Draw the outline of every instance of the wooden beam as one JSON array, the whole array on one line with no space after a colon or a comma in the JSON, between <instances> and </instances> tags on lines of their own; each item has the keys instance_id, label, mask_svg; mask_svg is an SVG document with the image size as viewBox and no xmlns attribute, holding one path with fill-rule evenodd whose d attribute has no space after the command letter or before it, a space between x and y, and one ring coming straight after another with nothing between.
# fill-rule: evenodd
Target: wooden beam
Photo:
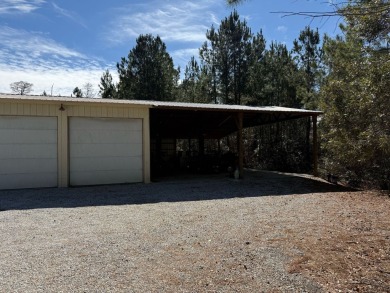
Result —
<instances>
[{"instance_id":1,"label":"wooden beam","mask_svg":"<svg viewBox=\"0 0 390 293\"><path fill-rule=\"evenodd\" d=\"M243 166L244 156L243 137L242 133L243 127L243 112L238 112L237 115L237 139L238 159L238 167L239 173L241 180L243 177Z\"/></svg>"},{"instance_id":2,"label":"wooden beam","mask_svg":"<svg viewBox=\"0 0 390 293\"><path fill-rule=\"evenodd\" d=\"M313 174L314 176L318 176L318 144L317 125L317 116L315 115L312 116L313 128Z\"/></svg>"},{"instance_id":3,"label":"wooden beam","mask_svg":"<svg viewBox=\"0 0 390 293\"><path fill-rule=\"evenodd\" d=\"M223 121L219 123L217 127L219 128L220 127L224 124L230 119L231 119L231 118L230 114L228 117L223 120Z\"/></svg>"}]
</instances>

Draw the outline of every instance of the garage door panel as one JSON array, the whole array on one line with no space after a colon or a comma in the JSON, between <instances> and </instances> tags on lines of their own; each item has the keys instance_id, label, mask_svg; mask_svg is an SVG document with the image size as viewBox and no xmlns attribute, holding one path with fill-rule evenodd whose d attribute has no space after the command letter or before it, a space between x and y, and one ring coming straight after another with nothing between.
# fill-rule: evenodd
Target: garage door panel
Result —
<instances>
[{"instance_id":1,"label":"garage door panel","mask_svg":"<svg viewBox=\"0 0 390 293\"><path fill-rule=\"evenodd\" d=\"M76 160L72 160L72 165L70 171L80 171L95 170L102 171L106 170L108 171L126 169L130 170L134 166L139 166L139 164L143 162L140 158L136 157L105 157L101 158L77 158Z\"/></svg>"},{"instance_id":2,"label":"garage door panel","mask_svg":"<svg viewBox=\"0 0 390 293\"><path fill-rule=\"evenodd\" d=\"M55 144L18 144L15 143L11 144L3 144L1 147L0 160L11 159L32 159L36 158L43 159L50 159L52 158L56 159L57 145Z\"/></svg>"},{"instance_id":3,"label":"garage door panel","mask_svg":"<svg viewBox=\"0 0 390 293\"><path fill-rule=\"evenodd\" d=\"M41 173L34 173L18 174L18 176L11 174L0 175L2 179L0 182L0 189L9 189L32 188L53 187L57 186L48 186L47 182L57 182L57 173L53 172L49 172L45 173L39 172Z\"/></svg>"},{"instance_id":4,"label":"garage door panel","mask_svg":"<svg viewBox=\"0 0 390 293\"><path fill-rule=\"evenodd\" d=\"M72 181L72 185L85 185L108 184L117 184L126 183L141 182L143 178L142 177L142 172L138 172L133 174L129 174L128 170L123 170L121 173L120 170L114 170L112 171L100 171L84 172L78 171L74 173L74 177Z\"/></svg>"},{"instance_id":5,"label":"garage door panel","mask_svg":"<svg viewBox=\"0 0 390 293\"><path fill-rule=\"evenodd\" d=\"M139 131L142 127L142 123L141 119L126 119L131 121L131 123L123 123L124 119L102 118L91 118L73 117L72 125L77 125L77 129L86 130L90 131L91 129L100 130L102 131L107 130L112 131L112 129L119 131Z\"/></svg>"},{"instance_id":6,"label":"garage door panel","mask_svg":"<svg viewBox=\"0 0 390 293\"><path fill-rule=\"evenodd\" d=\"M41 117L19 116L0 116L0 189L30 188L41 187L57 187L57 117Z\"/></svg>"},{"instance_id":7,"label":"garage door panel","mask_svg":"<svg viewBox=\"0 0 390 293\"><path fill-rule=\"evenodd\" d=\"M48 173L53 172L53 166L56 165L57 160L56 158L52 159L45 159L39 160L39 165L37 165L37 161L36 157L31 159L4 159L0 160L0 175L11 174L16 174L14 175L23 174L31 174L35 176L34 174L43 173Z\"/></svg>"},{"instance_id":8,"label":"garage door panel","mask_svg":"<svg viewBox=\"0 0 390 293\"><path fill-rule=\"evenodd\" d=\"M113 130L98 130L100 129L92 130L86 130L81 129L75 130L72 134L73 138L77 140L77 144L87 144L85 143L91 144L95 143L100 145L103 136L106 144L113 143L125 144L124 143L128 144L133 143L140 143L143 141L138 137L141 136L142 138L142 133L140 132L116 130L113 133Z\"/></svg>"},{"instance_id":9,"label":"garage door panel","mask_svg":"<svg viewBox=\"0 0 390 293\"><path fill-rule=\"evenodd\" d=\"M57 125L47 121L57 119L53 117L42 117L20 116L2 116L1 119L0 130L3 129L10 130L10 129L19 131L24 130L35 130L33 129L40 130L57 130ZM28 121L28 123L25 122Z\"/></svg>"},{"instance_id":10,"label":"garage door panel","mask_svg":"<svg viewBox=\"0 0 390 293\"><path fill-rule=\"evenodd\" d=\"M84 157L88 158L89 157L98 158L107 155L107 148L109 147L113 157L119 157L128 156L129 152L134 156L142 156L142 144L131 144L131 147L127 144L110 144L108 147L107 144L71 144L75 154L77 154L77 157ZM94 152L91 152L91 148L94 148Z\"/></svg>"},{"instance_id":11,"label":"garage door panel","mask_svg":"<svg viewBox=\"0 0 390 293\"><path fill-rule=\"evenodd\" d=\"M34 130L36 129L31 130L23 129L24 130L12 129L8 130L4 129L0 129L0 136L2 139L2 144L17 144L15 143L24 144L50 143L56 143L57 141L56 137L57 131L49 129L50 130Z\"/></svg>"},{"instance_id":12,"label":"garage door panel","mask_svg":"<svg viewBox=\"0 0 390 293\"><path fill-rule=\"evenodd\" d=\"M142 143L142 119L136 119L93 118L76 117L71 117L69 121L70 141L70 185L83 185L106 184L121 183L142 182L143 178Z\"/></svg>"}]
</instances>

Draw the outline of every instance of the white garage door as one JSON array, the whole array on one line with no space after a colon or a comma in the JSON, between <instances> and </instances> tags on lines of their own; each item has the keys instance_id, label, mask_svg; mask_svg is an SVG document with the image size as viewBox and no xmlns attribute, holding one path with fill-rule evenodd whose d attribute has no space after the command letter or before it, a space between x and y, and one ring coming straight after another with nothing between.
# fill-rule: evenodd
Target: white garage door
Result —
<instances>
[{"instance_id":1,"label":"white garage door","mask_svg":"<svg viewBox=\"0 0 390 293\"><path fill-rule=\"evenodd\" d=\"M86 185L143 182L142 141L142 119L136 119L91 118L71 117L69 122L70 160L70 186Z\"/></svg>"},{"instance_id":2,"label":"white garage door","mask_svg":"<svg viewBox=\"0 0 390 293\"><path fill-rule=\"evenodd\" d=\"M57 187L57 117L37 117L15 116L0 116L0 189L30 188L43 187Z\"/></svg>"}]
</instances>

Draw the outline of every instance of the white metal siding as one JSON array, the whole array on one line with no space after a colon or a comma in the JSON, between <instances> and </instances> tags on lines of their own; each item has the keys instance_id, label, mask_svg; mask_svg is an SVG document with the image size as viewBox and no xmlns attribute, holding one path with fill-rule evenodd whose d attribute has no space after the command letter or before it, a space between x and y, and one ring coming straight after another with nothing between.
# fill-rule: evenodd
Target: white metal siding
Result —
<instances>
[{"instance_id":1,"label":"white metal siding","mask_svg":"<svg viewBox=\"0 0 390 293\"><path fill-rule=\"evenodd\" d=\"M120 183L143 182L143 154L142 119L99 118L70 117L69 122L70 164L70 185L76 186L81 185L109 184Z\"/></svg>"},{"instance_id":2,"label":"white metal siding","mask_svg":"<svg viewBox=\"0 0 390 293\"><path fill-rule=\"evenodd\" d=\"M40 117L18 116L0 116L0 189L30 188L43 187L57 187L57 117Z\"/></svg>"}]
</instances>

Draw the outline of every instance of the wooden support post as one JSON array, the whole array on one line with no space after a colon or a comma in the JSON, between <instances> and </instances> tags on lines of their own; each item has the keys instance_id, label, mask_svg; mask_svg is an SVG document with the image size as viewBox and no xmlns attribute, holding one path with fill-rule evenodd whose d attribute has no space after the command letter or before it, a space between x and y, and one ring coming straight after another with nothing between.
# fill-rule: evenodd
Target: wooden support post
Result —
<instances>
[{"instance_id":1,"label":"wooden support post","mask_svg":"<svg viewBox=\"0 0 390 293\"><path fill-rule=\"evenodd\" d=\"M236 122L237 120L237 129L238 127L237 134L237 140L238 160L238 168L241 180L243 178L244 152L243 141L243 137L242 133L243 127L243 112L239 112L238 115Z\"/></svg>"},{"instance_id":2,"label":"wooden support post","mask_svg":"<svg viewBox=\"0 0 390 293\"><path fill-rule=\"evenodd\" d=\"M197 162L201 165L197 166L201 169L198 171L202 172L205 172L205 163L204 152L205 154L204 147L204 136L201 134L199 134L198 139L198 150L199 150L198 154L199 162Z\"/></svg>"},{"instance_id":3,"label":"wooden support post","mask_svg":"<svg viewBox=\"0 0 390 293\"><path fill-rule=\"evenodd\" d=\"M163 172L162 171L162 139L159 133L156 137L156 162L154 175L159 176L161 176Z\"/></svg>"},{"instance_id":4,"label":"wooden support post","mask_svg":"<svg viewBox=\"0 0 390 293\"><path fill-rule=\"evenodd\" d=\"M204 144L205 140L203 135L201 133L198 137L198 143L199 155L202 159L204 156L204 152L205 154L204 148Z\"/></svg>"},{"instance_id":5,"label":"wooden support post","mask_svg":"<svg viewBox=\"0 0 390 293\"><path fill-rule=\"evenodd\" d=\"M312 116L313 128L313 174L314 176L318 176L318 144L317 125L317 116L315 115Z\"/></svg>"}]
</instances>

